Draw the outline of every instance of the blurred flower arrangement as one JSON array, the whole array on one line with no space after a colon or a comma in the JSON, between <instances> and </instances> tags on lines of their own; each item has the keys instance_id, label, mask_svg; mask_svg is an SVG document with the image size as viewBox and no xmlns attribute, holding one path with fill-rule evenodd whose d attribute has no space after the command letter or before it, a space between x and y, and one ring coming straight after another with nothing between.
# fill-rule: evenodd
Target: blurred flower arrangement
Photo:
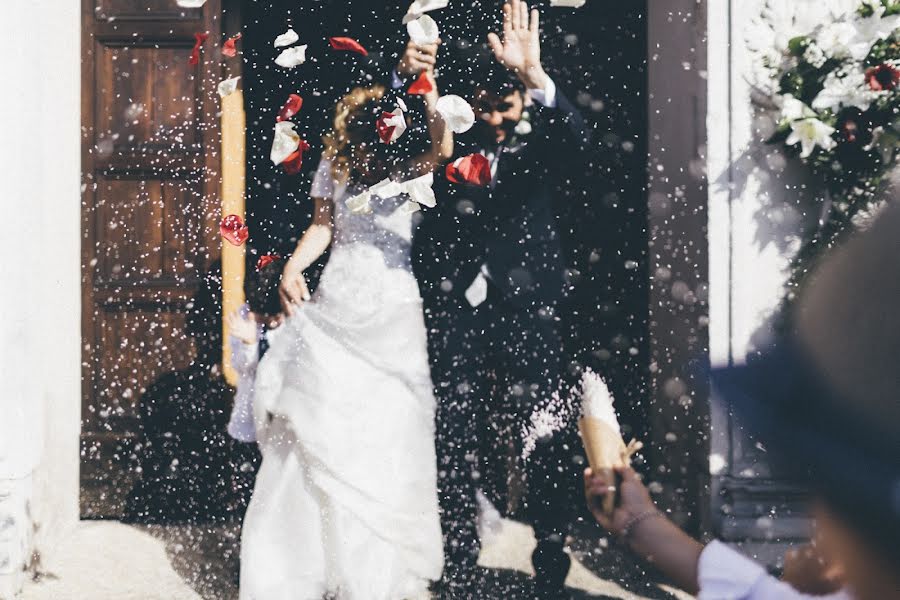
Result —
<instances>
[{"instance_id":1,"label":"blurred flower arrangement","mask_svg":"<svg viewBox=\"0 0 900 600\"><path fill-rule=\"evenodd\" d=\"M824 3L817 11L807 5L806 11L815 12L819 23L798 23L797 19L785 19L782 24L766 23L774 31L781 27L779 50L763 53L761 67L768 80L766 93L779 109L776 132L768 141L783 147L788 154L796 155L825 181L828 197L819 227L806 235L794 261L788 290L790 298L819 255L849 230L868 227L887 201L877 193L896 162L900 132L900 0L839 1L826 18L822 18ZM785 15L770 2L764 20L784 19ZM776 33L771 40L776 43L780 35ZM783 34L785 28L791 31L789 37Z\"/></svg>"}]
</instances>

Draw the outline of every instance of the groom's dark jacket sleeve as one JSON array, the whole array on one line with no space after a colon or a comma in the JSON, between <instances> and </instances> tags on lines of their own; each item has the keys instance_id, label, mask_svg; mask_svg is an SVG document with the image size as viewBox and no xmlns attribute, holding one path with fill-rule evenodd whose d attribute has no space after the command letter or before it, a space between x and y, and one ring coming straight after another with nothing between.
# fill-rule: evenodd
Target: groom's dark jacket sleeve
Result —
<instances>
[{"instance_id":1,"label":"groom's dark jacket sleeve","mask_svg":"<svg viewBox=\"0 0 900 600\"><path fill-rule=\"evenodd\" d=\"M532 132L514 136L500 156L494 186L485 188L448 183L442 175L436 185L439 206L426 213L417 235L436 238L417 241L417 275L423 283L423 293L462 295L485 265L492 283L511 303L524 307L553 305L561 299L565 289L563 260L559 233L556 226L556 205L583 177L586 170L590 132L582 116L561 89L557 88L555 108L536 103L529 108ZM481 150L466 146L463 134L457 157Z\"/></svg>"}]
</instances>

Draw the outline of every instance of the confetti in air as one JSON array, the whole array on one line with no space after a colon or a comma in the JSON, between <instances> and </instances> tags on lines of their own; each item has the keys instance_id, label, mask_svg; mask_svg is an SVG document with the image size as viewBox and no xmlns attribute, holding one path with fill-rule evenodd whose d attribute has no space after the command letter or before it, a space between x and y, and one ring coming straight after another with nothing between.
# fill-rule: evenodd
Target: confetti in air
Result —
<instances>
[{"instance_id":1,"label":"confetti in air","mask_svg":"<svg viewBox=\"0 0 900 600\"><path fill-rule=\"evenodd\" d=\"M576 395L576 389L572 388L569 397L562 397L558 391L554 392L546 405L532 412L527 423L522 427L522 459L527 461L536 448L539 441L551 437L556 433L563 430L572 421L576 412L573 406L572 396Z\"/></svg>"}]
</instances>

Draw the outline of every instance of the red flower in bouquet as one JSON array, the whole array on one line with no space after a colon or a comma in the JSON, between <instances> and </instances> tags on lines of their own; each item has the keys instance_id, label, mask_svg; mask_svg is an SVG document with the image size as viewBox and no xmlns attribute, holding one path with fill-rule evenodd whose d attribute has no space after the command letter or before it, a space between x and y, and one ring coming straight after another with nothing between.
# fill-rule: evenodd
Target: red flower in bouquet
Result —
<instances>
[{"instance_id":1,"label":"red flower in bouquet","mask_svg":"<svg viewBox=\"0 0 900 600\"><path fill-rule=\"evenodd\" d=\"M220 233L224 239L233 245L238 246L243 245L249 237L249 230L240 215L230 214L222 218L220 225Z\"/></svg>"},{"instance_id":2,"label":"red flower in bouquet","mask_svg":"<svg viewBox=\"0 0 900 600\"><path fill-rule=\"evenodd\" d=\"M286 158L282 164L287 175L295 175L299 173L301 169L303 161L303 154L311 148L308 143L301 139L297 150L295 151Z\"/></svg>"},{"instance_id":3,"label":"red flower in bouquet","mask_svg":"<svg viewBox=\"0 0 900 600\"><path fill-rule=\"evenodd\" d=\"M874 91L887 91L895 89L900 83L900 70L891 65L886 63L867 69L865 75L867 84Z\"/></svg>"},{"instance_id":4,"label":"red flower in bouquet","mask_svg":"<svg viewBox=\"0 0 900 600\"><path fill-rule=\"evenodd\" d=\"M303 98L296 94L290 94L286 102L280 110L278 115L276 118L276 122L287 121L297 114L301 110L303 103Z\"/></svg>"},{"instance_id":5,"label":"red flower in bouquet","mask_svg":"<svg viewBox=\"0 0 900 600\"><path fill-rule=\"evenodd\" d=\"M466 183L478 186L486 186L491 182L492 176L489 162L483 154L475 153L458 159L447 165L445 174L448 180L454 183Z\"/></svg>"}]
</instances>

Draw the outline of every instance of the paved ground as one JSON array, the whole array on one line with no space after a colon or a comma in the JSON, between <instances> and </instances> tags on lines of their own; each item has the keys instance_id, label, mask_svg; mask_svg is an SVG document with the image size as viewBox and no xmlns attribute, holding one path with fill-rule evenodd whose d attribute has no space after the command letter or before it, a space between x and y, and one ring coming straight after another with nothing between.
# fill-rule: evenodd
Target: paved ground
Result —
<instances>
[{"instance_id":1,"label":"paved ground","mask_svg":"<svg viewBox=\"0 0 900 600\"><path fill-rule=\"evenodd\" d=\"M44 557L36 580L28 583L21 597L26 600L230 600L237 598L236 580L239 536L237 527L163 526L134 526L113 522L86 521L79 524L51 555ZM686 595L668 593L660 586L651 582L650 575L612 549L605 549L597 540L595 531L588 531L581 539L593 539L591 543L572 542L570 549L575 560L567 582L572 600L603 598L686 599ZM527 599L529 560L534 541L530 527L504 520L501 527L483 548L481 562L487 573L483 598Z\"/></svg>"}]
</instances>

